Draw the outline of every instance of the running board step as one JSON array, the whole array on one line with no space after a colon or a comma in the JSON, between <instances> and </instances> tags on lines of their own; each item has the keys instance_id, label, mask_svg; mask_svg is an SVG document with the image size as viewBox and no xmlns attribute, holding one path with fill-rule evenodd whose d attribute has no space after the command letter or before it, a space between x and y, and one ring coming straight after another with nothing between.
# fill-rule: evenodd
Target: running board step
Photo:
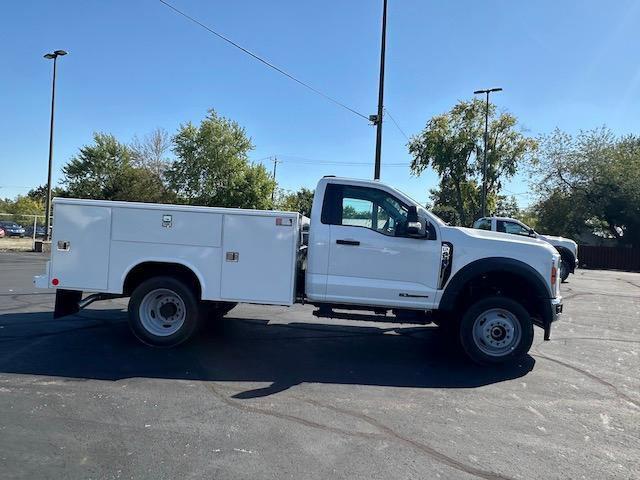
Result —
<instances>
[{"instance_id":1,"label":"running board step","mask_svg":"<svg viewBox=\"0 0 640 480\"><path fill-rule=\"evenodd\" d=\"M394 310L392 315L387 315L388 310L384 309L376 309L373 314L369 313L339 312L330 307L322 306L312 312L315 317L322 318L331 318L343 320L350 320L376 322L391 323L399 323L428 324L432 323L431 317L428 313L420 311L402 310Z\"/></svg>"}]
</instances>

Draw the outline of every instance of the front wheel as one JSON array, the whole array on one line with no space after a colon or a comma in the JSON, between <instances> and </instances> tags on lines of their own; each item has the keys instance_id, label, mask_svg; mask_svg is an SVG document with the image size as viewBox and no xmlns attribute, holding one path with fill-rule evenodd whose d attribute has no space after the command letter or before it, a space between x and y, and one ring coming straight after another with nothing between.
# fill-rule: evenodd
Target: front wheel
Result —
<instances>
[{"instance_id":1,"label":"front wheel","mask_svg":"<svg viewBox=\"0 0 640 480\"><path fill-rule=\"evenodd\" d=\"M200 315L200 307L196 297L191 289L181 281L171 277L160 276L149 279L143 282L133 291L128 306L130 326L135 336L144 343L152 346L171 347L179 344L189 339L197 329Z\"/></svg>"},{"instance_id":2,"label":"front wheel","mask_svg":"<svg viewBox=\"0 0 640 480\"><path fill-rule=\"evenodd\" d=\"M521 358L528 352L532 344L534 334L532 320L526 309L519 303L509 298L496 296L480 300L470 306L465 313L460 324L460 338L463 348L472 361L482 365L504 363Z\"/></svg>"}]
</instances>

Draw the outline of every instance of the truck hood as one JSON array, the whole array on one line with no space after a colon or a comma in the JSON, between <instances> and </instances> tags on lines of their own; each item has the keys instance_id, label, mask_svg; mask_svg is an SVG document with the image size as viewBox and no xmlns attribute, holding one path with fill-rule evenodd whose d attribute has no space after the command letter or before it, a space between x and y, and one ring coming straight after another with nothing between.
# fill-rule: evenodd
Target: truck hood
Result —
<instances>
[{"instance_id":1,"label":"truck hood","mask_svg":"<svg viewBox=\"0 0 640 480\"><path fill-rule=\"evenodd\" d=\"M554 246L559 246L567 248L570 251L576 256L577 248L577 243L570 239L564 237L538 234L538 238L547 242Z\"/></svg>"},{"instance_id":2,"label":"truck hood","mask_svg":"<svg viewBox=\"0 0 640 480\"><path fill-rule=\"evenodd\" d=\"M534 237L529 237L516 235L493 231L462 227L446 227L449 229L457 230L462 232L468 236L480 239L487 239L499 242L526 244L539 245L544 245L546 242Z\"/></svg>"},{"instance_id":3,"label":"truck hood","mask_svg":"<svg viewBox=\"0 0 640 480\"><path fill-rule=\"evenodd\" d=\"M450 242L453 246L452 278L462 266L467 265L477 260L493 257L508 258L520 261L533 267L548 283L553 292L553 288L550 284L550 277L553 264L558 265L560 256L556 249L549 243L537 238L520 236L499 232L459 227L441 226L440 229L442 241Z\"/></svg>"}]
</instances>

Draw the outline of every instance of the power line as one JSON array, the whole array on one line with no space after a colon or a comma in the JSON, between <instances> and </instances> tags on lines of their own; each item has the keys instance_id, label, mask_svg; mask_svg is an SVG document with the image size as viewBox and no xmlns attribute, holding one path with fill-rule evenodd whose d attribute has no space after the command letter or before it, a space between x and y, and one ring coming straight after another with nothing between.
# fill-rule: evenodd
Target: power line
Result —
<instances>
[{"instance_id":1,"label":"power line","mask_svg":"<svg viewBox=\"0 0 640 480\"><path fill-rule=\"evenodd\" d=\"M325 165L348 166L371 166L371 162L342 161L332 160L325 160L313 159L304 157L288 155L278 154L278 163L287 164ZM396 162L394 163L386 163L385 166L396 167L410 167L409 163ZM272 156L265 157L261 159L255 160L257 162L265 160L271 160L277 155L270 155Z\"/></svg>"},{"instance_id":2,"label":"power line","mask_svg":"<svg viewBox=\"0 0 640 480\"><path fill-rule=\"evenodd\" d=\"M313 158L301 157L293 155L278 155L279 161L282 163L288 163L306 165L333 165L356 166L371 166L371 162L359 162L349 161L343 162L336 160L320 160ZM396 163L385 163L385 166L390 167L407 167L411 165L408 163L394 162Z\"/></svg>"},{"instance_id":3,"label":"power line","mask_svg":"<svg viewBox=\"0 0 640 480\"><path fill-rule=\"evenodd\" d=\"M172 5L164 0L159 0L159 2L171 9L175 12L206 30L221 39L250 56L262 63L324 98L366 120L369 121L369 117L361 113L306 83L292 75L263 58L238 44L225 36L215 31L211 28Z\"/></svg>"},{"instance_id":4,"label":"power line","mask_svg":"<svg viewBox=\"0 0 640 480\"><path fill-rule=\"evenodd\" d=\"M286 164L289 163L297 164L316 165L328 165L343 166L370 167L372 163L368 162L367 163L361 162L294 162L284 161L280 163ZM384 167L410 167L410 164L406 163L398 163L394 164L385 164Z\"/></svg>"},{"instance_id":5,"label":"power line","mask_svg":"<svg viewBox=\"0 0 640 480\"><path fill-rule=\"evenodd\" d=\"M386 107L384 109L387 114L401 134L406 138L407 142L411 142L408 136L399 125L397 122Z\"/></svg>"},{"instance_id":6,"label":"power line","mask_svg":"<svg viewBox=\"0 0 640 480\"><path fill-rule=\"evenodd\" d=\"M516 196L534 196L534 194L530 192L513 192L506 189L502 189L503 191L509 195Z\"/></svg>"}]
</instances>

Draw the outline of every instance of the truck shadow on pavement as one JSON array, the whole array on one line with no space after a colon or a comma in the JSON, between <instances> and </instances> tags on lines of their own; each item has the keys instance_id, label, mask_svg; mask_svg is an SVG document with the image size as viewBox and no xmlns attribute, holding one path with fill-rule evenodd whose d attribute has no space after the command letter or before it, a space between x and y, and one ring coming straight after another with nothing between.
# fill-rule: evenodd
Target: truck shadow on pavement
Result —
<instances>
[{"instance_id":1,"label":"truck shadow on pavement","mask_svg":"<svg viewBox=\"0 0 640 480\"><path fill-rule=\"evenodd\" d=\"M40 375L82 379L117 380L137 377L225 382L270 382L270 386L240 393L234 396L241 399L268 396L302 383L321 383L430 388L472 388L522 377L532 370L536 360L529 356L514 364L496 367L479 367L472 364L434 328L402 325L389 327L387 323L379 327L307 323L268 324L268 320L259 320L236 317L232 311L224 320L210 320L198 337L189 343L172 349L157 349L141 345L130 332L125 311L113 310L91 310L59 320L53 320L50 312L11 313L0 315L0 373Z\"/></svg>"}]
</instances>

